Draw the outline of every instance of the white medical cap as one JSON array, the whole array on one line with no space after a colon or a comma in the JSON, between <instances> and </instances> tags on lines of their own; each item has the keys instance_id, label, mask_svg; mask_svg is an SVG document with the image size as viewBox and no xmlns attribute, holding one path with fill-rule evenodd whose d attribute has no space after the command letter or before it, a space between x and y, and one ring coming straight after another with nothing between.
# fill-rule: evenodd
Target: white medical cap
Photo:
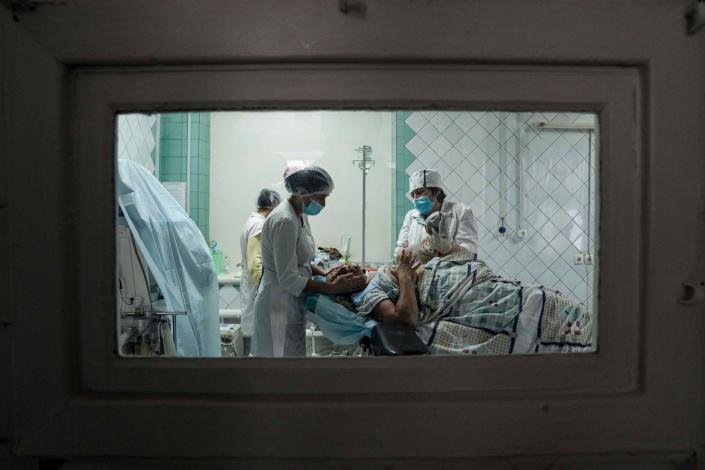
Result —
<instances>
[{"instance_id":1,"label":"white medical cap","mask_svg":"<svg viewBox=\"0 0 705 470\"><path fill-rule=\"evenodd\" d=\"M334 184L332 179L328 173L322 168L314 165L304 167L300 166L291 166L286 169L284 175L284 180L287 191L294 195L330 194L334 188Z\"/></svg>"},{"instance_id":2,"label":"white medical cap","mask_svg":"<svg viewBox=\"0 0 705 470\"><path fill-rule=\"evenodd\" d=\"M441 181L441 174L437 170L431 169L422 169L413 173L409 179L409 194L417 189L425 187L434 188L442 188Z\"/></svg>"}]
</instances>

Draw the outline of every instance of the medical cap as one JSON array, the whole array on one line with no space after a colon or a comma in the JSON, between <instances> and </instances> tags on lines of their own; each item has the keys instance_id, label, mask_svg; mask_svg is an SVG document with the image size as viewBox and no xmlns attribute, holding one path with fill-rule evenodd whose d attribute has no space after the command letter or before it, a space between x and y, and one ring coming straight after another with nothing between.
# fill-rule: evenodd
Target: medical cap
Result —
<instances>
[{"instance_id":1,"label":"medical cap","mask_svg":"<svg viewBox=\"0 0 705 470\"><path fill-rule=\"evenodd\" d=\"M261 209L268 209L276 207L281 201L281 197L276 191L268 189L262 189L258 197L257 202L257 207Z\"/></svg>"},{"instance_id":2,"label":"medical cap","mask_svg":"<svg viewBox=\"0 0 705 470\"><path fill-rule=\"evenodd\" d=\"M441 181L441 175L437 170L431 169L422 169L413 173L409 179L409 194L417 189L425 187L434 188L442 188Z\"/></svg>"},{"instance_id":3,"label":"medical cap","mask_svg":"<svg viewBox=\"0 0 705 470\"><path fill-rule=\"evenodd\" d=\"M303 167L291 166L287 168L284 174L284 180L287 191L295 195L330 194L334 188L334 184L329 174L322 168L318 166L312 165Z\"/></svg>"}]
</instances>

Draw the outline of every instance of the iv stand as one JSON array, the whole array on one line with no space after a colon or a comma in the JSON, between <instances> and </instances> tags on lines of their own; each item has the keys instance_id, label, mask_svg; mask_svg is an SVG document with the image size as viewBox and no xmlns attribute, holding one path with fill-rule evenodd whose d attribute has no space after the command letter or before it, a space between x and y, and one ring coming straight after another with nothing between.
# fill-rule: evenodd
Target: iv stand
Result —
<instances>
[{"instance_id":1,"label":"iv stand","mask_svg":"<svg viewBox=\"0 0 705 470\"><path fill-rule=\"evenodd\" d=\"M362 172L362 262L361 260L363 270L366 264L366 257L365 252L366 244L365 240L366 230L366 177L368 172L374 165L375 161L367 156L373 153L372 147L367 145L363 145L354 149L356 151L362 153L362 159L353 160L353 166L357 163L358 167Z\"/></svg>"}]
</instances>

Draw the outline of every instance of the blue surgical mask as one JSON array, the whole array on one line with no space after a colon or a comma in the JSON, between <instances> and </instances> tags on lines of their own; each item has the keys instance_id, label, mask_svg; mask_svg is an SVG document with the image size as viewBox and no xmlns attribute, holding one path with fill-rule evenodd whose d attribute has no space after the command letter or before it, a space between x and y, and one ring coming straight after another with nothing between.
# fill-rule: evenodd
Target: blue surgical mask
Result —
<instances>
[{"instance_id":1,"label":"blue surgical mask","mask_svg":"<svg viewBox=\"0 0 705 470\"><path fill-rule=\"evenodd\" d=\"M310 202L309 203L304 205L303 208L303 213L310 216L314 216L320 213L323 208L323 205L314 200L310 200Z\"/></svg>"},{"instance_id":2,"label":"blue surgical mask","mask_svg":"<svg viewBox=\"0 0 705 470\"><path fill-rule=\"evenodd\" d=\"M418 210L420 214L425 215L429 214L431 211L433 206L433 202L431 200L428 196L423 196L414 200L414 207Z\"/></svg>"}]
</instances>

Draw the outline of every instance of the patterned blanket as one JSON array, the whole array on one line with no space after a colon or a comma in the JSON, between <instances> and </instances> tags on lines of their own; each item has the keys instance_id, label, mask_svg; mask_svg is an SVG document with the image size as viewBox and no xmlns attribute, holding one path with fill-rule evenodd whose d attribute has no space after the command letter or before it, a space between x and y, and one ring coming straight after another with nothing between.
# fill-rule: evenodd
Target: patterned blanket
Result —
<instances>
[{"instance_id":1,"label":"patterned blanket","mask_svg":"<svg viewBox=\"0 0 705 470\"><path fill-rule=\"evenodd\" d=\"M437 354L518 354L552 352L590 352L594 350L592 313L583 305L557 291L540 286L525 286L520 281L504 279L493 272L482 261L470 260L460 254L440 258L435 258L428 262L417 282L417 291L420 308L417 332ZM364 290L352 296L352 302L358 314L368 317L379 302L386 299L396 301L400 292L394 280L382 269Z\"/></svg>"},{"instance_id":2,"label":"patterned blanket","mask_svg":"<svg viewBox=\"0 0 705 470\"><path fill-rule=\"evenodd\" d=\"M557 291L540 286L525 286L519 281L504 279L496 275L481 261L470 261L435 258L428 263L418 283L418 292L421 308L419 323L431 329L427 341L434 352L440 354L512 354L554 352L590 352L595 350L592 340L592 314L586 307Z\"/></svg>"}]
</instances>

